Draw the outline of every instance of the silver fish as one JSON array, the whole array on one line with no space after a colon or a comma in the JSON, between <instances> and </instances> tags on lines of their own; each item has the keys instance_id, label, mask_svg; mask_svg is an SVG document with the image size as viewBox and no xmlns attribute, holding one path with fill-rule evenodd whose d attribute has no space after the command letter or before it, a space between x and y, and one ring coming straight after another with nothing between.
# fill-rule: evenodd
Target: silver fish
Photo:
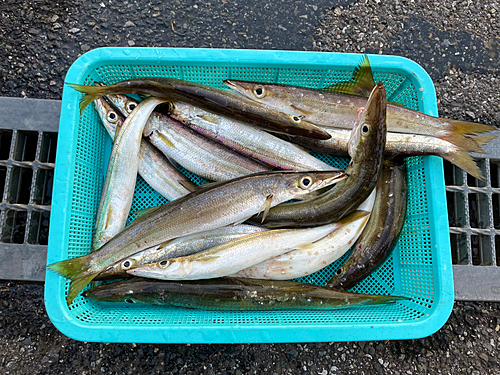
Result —
<instances>
[{"instance_id":1,"label":"silver fish","mask_svg":"<svg viewBox=\"0 0 500 375\"><path fill-rule=\"evenodd\" d=\"M305 229L280 229L251 234L198 253L192 255L134 267L127 271L130 275L165 280L195 280L221 277L231 275L241 270L284 253L293 247L312 246L311 244L329 234L337 225L331 224L323 226Z\"/></svg>"},{"instance_id":2,"label":"silver fish","mask_svg":"<svg viewBox=\"0 0 500 375\"><path fill-rule=\"evenodd\" d=\"M182 122L194 130L231 148L243 154L280 169L301 171L308 170L333 170L334 168L314 157L302 148L281 139L249 124L235 119L208 111L183 102L176 102L171 105L170 117Z\"/></svg>"},{"instance_id":3,"label":"silver fish","mask_svg":"<svg viewBox=\"0 0 500 375\"><path fill-rule=\"evenodd\" d=\"M400 155L403 156L415 156L432 155L439 156L462 169L471 175L484 181L484 177L480 169L470 154L451 143L445 140L424 135L393 133L387 133L386 146L384 156L388 157ZM348 156L347 149L351 131L345 129L325 128L324 129L333 137L327 140L313 140L306 137L292 137L286 136L287 139L314 151L321 153L344 157ZM491 136L476 136L476 138L483 139Z\"/></svg>"},{"instance_id":4,"label":"silver fish","mask_svg":"<svg viewBox=\"0 0 500 375\"><path fill-rule=\"evenodd\" d=\"M197 186L193 183L167 160L163 155L147 141L142 139L139 153L139 162L138 171L142 178L156 191L170 201L181 197L195 190ZM122 113L117 111L103 98L99 98L94 102L97 110L106 129L111 138L115 138L116 129L121 127L125 119ZM134 101L129 101L125 103L131 112L139 104ZM115 106L115 101L120 99L118 94L111 102ZM126 116L130 115L127 112Z\"/></svg>"},{"instance_id":5,"label":"silver fish","mask_svg":"<svg viewBox=\"0 0 500 375\"><path fill-rule=\"evenodd\" d=\"M311 248L299 249L293 249L283 254L242 270L230 277L238 277L258 279L287 280L306 276L316 272L326 267L341 257L350 249L361 234L367 223L375 200L375 189L368 199L353 213L337 222L335 228L325 237L313 243Z\"/></svg>"},{"instance_id":6,"label":"silver fish","mask_svg":"<svg viewBox=\"0 0 500 375\"><path fill-rule=\"evenodd\" d=\"M151 113L157 105L164 101L154 98L149 98L139 105L124 122L122 127L115 140L109 162L96 221L93 247L96 251L124 228L132 203L139 161L138 157L143 129Z\"/></svg>"},{"instance_id":7,"label":"silver fish","mask_svg":"<svg viewBox=\"0 0 500 375\"><path fill-rule=\"evenodd\" d=\"M173 119L159 113L153 113L145 129L145 135L147 134L151 143L161 151L169 158L173 159L183 167L193 173L214 181L223 181L249 174L271 170L270 166L265 166L222 145L199 134Z\"/></svg>"},{"instance_id":8,"label":"silver fish","mask_svg":"<svg viewBox=\"0 0 500 375\"><path fill-rule=\"evenodd\" d=\"M260 227L249 225L242 224L238 225L233 225L215 229L210 231L203 232L181 237L153 247L140 252L114 265L99 275L95 280L100 280L114 278L124 278L128 276L126 271L134 267L146 264L159 262L161 261L197 253L249 234L266 231L267 229Z\"/></svg>"},{"instance_id":9,"label":"silver fish","mask_svg":"<svg viewBox=\"0 0 500 375\"><path fill-rule=\"evenodd\" d=\"M258 173L211 185L155 209L136 220L97 251L77 258L65 260L49 265L49 269L71 280L67 300L68 306L85 286L103 271L121 260L141 251L174 238L242 222L259 212L267 213L269 208L283 202L336 183L346 178L345 173L328 171L300 172L279 171L273 172Z\"/></svg>"}]
</instances>

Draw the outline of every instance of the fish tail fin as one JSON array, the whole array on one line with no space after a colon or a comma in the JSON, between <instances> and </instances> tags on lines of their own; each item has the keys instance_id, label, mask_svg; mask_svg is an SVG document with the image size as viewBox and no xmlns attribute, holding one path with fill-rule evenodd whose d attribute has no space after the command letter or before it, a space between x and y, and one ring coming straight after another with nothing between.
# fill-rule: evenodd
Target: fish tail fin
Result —
<instances>
[{"instance_id":1,"label":"fish tail fin","mask_svg":"<svg viewBox=\"0 0 500 375\"><path fill-rule=\"evenodd\" d=\"M87 94L80 100L80 114L82 114L85 108L91 103L95 100L100 98L105 95L106 86L93 86L76 84L66 83L74 89L82 93Z\"/></svg>"},{"instance_id":2,"label":"fish tail fin","mask_svg":"<svg viewBox=\"0 0 500 375\"><path fill-rule=\"evenodd\" d=\"M83 289L87 284L91 282L94 278L98 276L100 272L90 273L92 274L82 273L80 274L70 281L70 287L67 298L67 305L69 306L76 297Z\"/></svg>"},{"instance_id":3,"label":"fish tail fin","mask_svg":"<svg viewBox=\"0 0 500 375\"><path fill-rule=\"evenodd\" d=\"M467 152L484 153L484 150L479 146L477 142L473 136L467 136L462 134L452 133L440 138L451 143L460 149Z\"/></svg>"},{"instance_id":4,"label":"fish tail fin","mask_svg":"<svg viewBox=\"0 0 500 375\"><path fill-rule=\"evenodd\" d=\"M66 260L49 265L48 268L66 278L71 279L70 287L67 299L68 307L73 300L89 282L93 280L100 272L89 273L87 272L90 261L90 255L85 256Z\"/></svg>"},{"instance_id":5,"label":"fish tail fin","mask_svg":"<svg viewBox=\"0 0 500 375\"><path fill-rule=\"evenodd\" d=\"M447 120L453 127L453 132L464 135L474 135L492 131L497 130L494 126L476 123L463 121L453 120Z\"/></svg>"},{"instance_id":6,"label":"fish tail fin","mask_svg":"<svg viewBox=\"0 0 500 375\"><path fill-rule=\"evenodd\" d=\"M491 135L477 135L472 137L474 140L478 145L481 150L480 154L481 153L485 153L485 152L482 148L483 146L492 140L496 139L499 135L498 134L495 134Z\"/></svg>"},{"instance_id":7,"label":"fish tail fin","mask_svg":"<svg viewBox=\"0 0 500 375\"><path fill-rule=\"evenodd\" d=\"M444 159L457 166L469 174L478 179L484 181L485 179L480 168L479 168L477 164L468 152L458 150L452 153L441 155Z\"/></svg>"},{"instance_id":8,"label":"fish tail fin","mask_svg":"<svg viewBox=\"0 0 500 375\"><path fill-rule=\"evenodd\" d=\"M484 151L481 147L482 145L492 139L496 138L498 135L477 136L478 134L498 130L493 126L462 121L446 120L452 125L451 130L449 135L443 137L441 138L455 145L465 151L469 152L484 153Z\"/></svg>"}]
</instances>

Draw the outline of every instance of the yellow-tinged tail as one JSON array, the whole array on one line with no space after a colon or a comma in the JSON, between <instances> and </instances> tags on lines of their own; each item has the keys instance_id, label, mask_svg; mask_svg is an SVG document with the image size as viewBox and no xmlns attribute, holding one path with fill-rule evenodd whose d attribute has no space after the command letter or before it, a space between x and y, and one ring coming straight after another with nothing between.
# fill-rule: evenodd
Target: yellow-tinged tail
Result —
<instances>
[{"instance_id":1,"label":"yellow-tinged tail","mask_svg":"<svg viewBox=\"0 0 500 375\"><path fill-rule=\"evenodd\" d=\"M456 152L439 156L443 157L444 159L457 166L469 174L478 179L484 181L485 177L483 176L482 172L475 161L467 152L463 151L456 151Z\"/></svg>"},{"instance_id":2,"label":"yellow-tinged tail","mask_svg":"<svg viewBox=\"0 0 500 375\"><path fill-rule=\"evenodd\" d=\"M89 273L88 271L90 259L90 254L85 256L54 263L48 266L49 269L71 280L67 301L68 307L77 295L82 291L85 286L97 276L100 272Z\"/></svg>"},{"instance_id":3,"label":"yellow-tinged tail","mask_svg":"<svg viewBox=\"0 0 500 375\"><path fill-rule=\"evenodd\" d=\"M474 135L492 131L498 130L495 126L488 125L464 121L452 120L447 119L448 122L453 125L453 131L456 133L466 135Z\"/></svg>"},{"instance_id":4,"label":"yellow-tinged tail","mask_svg":"<svg viewBox=\"0 0 500 375\"><path fill-rule=\"evenodd\" d=\"M106 94L105 90L107 86L92 86L75 84L67 83L71 87L80 92L86 94L80 101L80 115L82 114L87 105L93 102L93 101L102 97Z\"/></svg>"},{"instance_id":5,"label":"yellow-tinged tail","mask_svg":"<svg viewBox=\"0 0 500 375\"><path fill-rule=\"evenodd\" d=\"M484 153L484 150L480 147L489 141L497 137L500 134L478 135L484 133L499 130L493 126L469 122L452 120L445 119L451 125L449 135L441 138L459 147L461 150L469 152Z\"/></svg>"},{"instance_id":6,"label":"yellow-tinged tail","mask_svg":"<svg viewBox=\"0 0 500 375\"><path fill-rule=\"evenodd\" d=\"M483 149L482 148L485 144L492 140L496 139L500 134L495 134L491 135L480 135L472 136L472 138L478 145L481 151L478 153L485 153Z\"/></svg>"}]
</instances>

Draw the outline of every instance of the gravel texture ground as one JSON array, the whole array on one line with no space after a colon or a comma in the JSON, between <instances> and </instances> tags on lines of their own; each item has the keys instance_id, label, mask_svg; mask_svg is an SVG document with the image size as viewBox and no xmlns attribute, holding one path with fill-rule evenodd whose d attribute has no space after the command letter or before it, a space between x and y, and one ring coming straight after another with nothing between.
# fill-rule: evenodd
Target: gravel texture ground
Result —
<instances>
[{"instance_id":1,"label":"gravel texture ground","mask_svg":"<svg viewBox=\"0 0 500 375\"><path fill-rule=\"evenodd\" d=\"M3 0L0 5L0 96L60 99L65 72L80 54L99 46L175 46L284 49L396 54L416 60L428 71L435 82L440 114L453 118L500 125L500 77L499 73L500 31L500 3L496 1L465 0L436 2L427 0L318 1L313 4L297 1L215 1L200 3L193 1L150 2L82 1L23 1ZM457 303L449 320L440 331L428 338L408 341L259 345L142 345L81 343L67 338L56 330L46 315L43 303L43 289L40 285L0 283L0 370L2 374L38 373L42 374L147 373L313 374L499 374L500 316L499 303Z\"/></svg>"}]
</instances>

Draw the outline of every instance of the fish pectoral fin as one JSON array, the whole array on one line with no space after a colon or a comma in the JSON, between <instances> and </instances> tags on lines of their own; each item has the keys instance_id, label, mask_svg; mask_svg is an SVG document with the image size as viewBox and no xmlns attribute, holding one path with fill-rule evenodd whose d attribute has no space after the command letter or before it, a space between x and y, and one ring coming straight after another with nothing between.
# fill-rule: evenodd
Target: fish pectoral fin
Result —
<instances>
[{"instance_id":1,"label":"fish pectoral fin","mask_svg":"<svg viewBox=\"0 0 500 375\"><path fill-rule=\"evenodd\" d=\"M121 129L121 125L117 124L116 126L115 133L114 137L113 142L115 142L119 133Z\"/></svg>"},{"instance_id":2,"label":"fish pectoral fin","mask_svg":"<svg viewBox=\"0 0 500 375\"><path fill-rule=\"evenodd\" d=\"M368 98L372 91L375 86L373 75L369 61L367 55L364 56L359 66L356 67L351 80L342 82L336 85L325 88L325 90L330 91L352 95L360 96Z\"/></svg>"},{"instance_id":3,"label":"fish pectoral fin","mask_svg":"<svg viewBox=\"0 0 500 375\"><path fill-rule=\"evenodd\" d=\"M157 136L163 141L166 146L174 149L176 148L172 142L162 133L157 130L155 130L151 133L156 133Z\"/></svg>"},{"instance_id":4,"label":"fish pectoral fin","mask_svg":"<svg viewBox=\"0 0 500 375\"><path fill-rule=\"evenodd\" d=\"M157 210L157 209L161 207L159 206L155 207L151 207L139 210L132 214L136 216L136 220L140 218L142 218L146 215L147 215Z\"/></svg>"},{"instance_id":5,"label":"fish pectoral fin","mask_svg":"<svg viewBox=\"0 0 500 375\"><path fill-rule=\"evenodd\" d=\"M211 182L201 185L195 185L195 190L201 190L209 188L215 187L224 183L226 182L224 181L214 181L216 182Z\"/></svg>"},{"instance_id":6,"label":"fish pectoral fin","mask_svg":"<svg viewBox=\"0 0 500 375\"><path fill-rule=\"evenodd\" d=\"M169 240L165 242L161 243L161 245L159 245L157 250L163 249L165 247L170 243L173 241L174 241L174 239L170 239L172 240Z\"/></svg>"},{"instance_id":7,"label":"fish pectoral fin","mask_svg":"<svg viewBox=\"0 0 500 375\"><path fill-rule=\"evenodd\" d=\"M260 209L257 215L257 216L260 215L261 212L263 212L262 223L263 223L269 212L274 196L275 195L271 194L267 196L266 200L263 205Z\"/></svg>"},{"instance_id":8,"label":"fish pectoral fin","mask_svg":"<svg viewBox=\"0 0 500 375\"><path fill-rule=\"evenodd\" d=\"M112 206L109 206L107 212L105 223L105 229L109 228L112 218L112 213L113 211Z\"/></svg>"},{"instance_id":9,"label":"fish pectoral fin","mask_svg":"<svg viewBox=\"0 0 500 375\"><path fill-rule=\"evenodd\" d=\"M215 124L219 124L219 122L217 118L216 117L205 114L201 114L196 116L208 122Z\"/></svg>"},{"instance_id":10,"label":"fish pectoral fin","mask_svg":"<svg viewBox=\"0 0 500 375\"><path fill-rule=\"evenodd\" d=\"M184 187L186 189L191 192L198 190L198 185L194 185L196 184L190 182L184 181L180 180L182 181L178 181L180 185Z\"/></svg>"},{"instance_id":11,"label":"fish pectoral fin","mask_svg":"<svg viewBox=\"0 0 500 375\"><path fill-rule=\"evenodd\" d=\"M289 105L296 110L300 112L304 115L307 116L311 116L315 114L314 112L306 110L297 106L293 104Z\"/></svg>"},{"instance_id":12,"label":"fish pectoral fin","mask_svg":"<svg viewBox=\"0 0 500 375\"><path fill-rule=\"evenodd\" d=\"M295 249L302 249L306 250L309 249L313 249L314 247L312 243L305 243L307 244L303 244L296 246L292 247Z\"/></svg>"}]
</instances>

